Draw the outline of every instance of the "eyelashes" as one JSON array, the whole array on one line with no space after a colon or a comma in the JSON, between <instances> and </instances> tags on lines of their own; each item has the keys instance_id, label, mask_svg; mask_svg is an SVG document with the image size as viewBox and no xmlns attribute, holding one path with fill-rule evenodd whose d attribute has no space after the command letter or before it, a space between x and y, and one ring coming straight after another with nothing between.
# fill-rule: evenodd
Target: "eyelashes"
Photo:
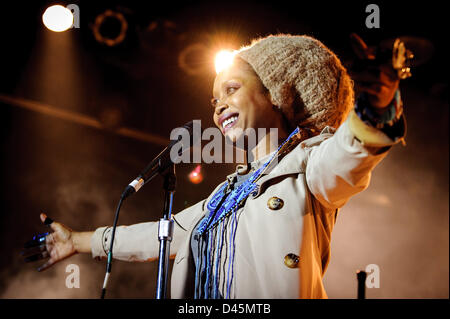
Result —
<instances>
[{"instance_id":1,"label":"eyelashes","mask_svg":"<svg viewBox=\"0 0 450 319\"><path fill-rule=\"evenodd\" d=\"M227 96L228 96L236 92L240 87L240 85L238 84L229 84L224 88L226 95ZM212 98L210 102L211 106L215 108L219 102L219 99L215 98Z\"/></svg>"},{"instance_id":2,"label":"eyelashes","mask_svg":"<svg viewBox=\"0 0 450 319\"><path fill-rule=\"evenodd\" d=\"M226 88L225 90L227 95L233 94L235 92L240 88L237 86L233 86L231 85L227 87Z\"/></svg>"},{"instance_id":3,"label":"eyelashes","mask_svg":"<svg viewBox=\"0 0 450 319\"><path fill-rule=\"evenodd\" d=\"M218 100L217 98L212 98L210 102L211 106L214 108L217 106Z\"/></svg>"}]
</instances>

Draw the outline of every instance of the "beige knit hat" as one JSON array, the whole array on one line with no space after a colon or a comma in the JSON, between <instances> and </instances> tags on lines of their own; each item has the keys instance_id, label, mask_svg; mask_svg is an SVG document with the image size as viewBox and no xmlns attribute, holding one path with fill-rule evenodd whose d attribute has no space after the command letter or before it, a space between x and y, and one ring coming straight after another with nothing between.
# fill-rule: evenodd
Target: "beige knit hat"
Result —
<instances>
[{"instance_id":1,"label":"beige knit hat","mask_svg":"<svg viewBox=\"0 0 450 319\"><path fill-rule=\"evenodd\" d=\"M297 126L309 128L318 133L326 126L338 127L342 123L353 106L354 98L353 83L337 56L319 41L309 36L297 36L280 34L254 40L251 45L241 48L236 55L250 64L271 94L272 104L279 107L293 127Z\"/></svg>"}]
</instances>

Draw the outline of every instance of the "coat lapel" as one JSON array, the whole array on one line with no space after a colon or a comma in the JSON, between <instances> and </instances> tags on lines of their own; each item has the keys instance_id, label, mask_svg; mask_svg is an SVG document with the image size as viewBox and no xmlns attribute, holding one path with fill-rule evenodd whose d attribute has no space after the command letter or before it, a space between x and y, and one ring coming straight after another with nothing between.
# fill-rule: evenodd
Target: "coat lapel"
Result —
<instances>
[{"instance_id":1,"label":"coat lapel","mask_svg":"<svg viewBox=\"0 0 450 319\"><path fill-rule=\"evenodd\" d=\"M310 148L319 144L333 135L333 131L332 128L326 127L320 134L299 143L287 154L280 158L279 156L275 159L279 162L275 165L269 165L268 169L263 174L263 176L255 183L258 185L257 190L252 196L254 198L258 197L264 189L266 184L270 181L277 178L288 175L304 174L306 171L307 156Z\"/></svg>"}]
</instances>

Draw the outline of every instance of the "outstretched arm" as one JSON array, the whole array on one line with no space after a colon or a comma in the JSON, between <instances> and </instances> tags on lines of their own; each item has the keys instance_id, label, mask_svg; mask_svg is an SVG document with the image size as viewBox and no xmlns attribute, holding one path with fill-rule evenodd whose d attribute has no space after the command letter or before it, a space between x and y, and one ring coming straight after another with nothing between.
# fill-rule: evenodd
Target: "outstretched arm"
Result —
<instances>
[{"instance_id":1,"label":"outstretched arm","mask_svg":"<svg viewBox=\"0 0 450 319\"><path fill-rule=\"evenodd\" d=\"M403 140L406 130L406 124L403 114L403 108L398 88L399 82L390 66L383 65L378 67L373 66L354 77L359 93L355 107L350 113L346 121L339 127L334 136L326 140L316 147L311 148L307 168L306 175L308 186L311 192L322 205L332 209L342 207L350 197L364 190L369 184L372 170L386 155L391 146Z\"/></svg>"},{"instance_id":2,"label":"outstretched arm","mask_svg":"<svg viewBox=\"0 0 450 319\"><path fill-rule=\"evenodd\" d=\"M47 235L40 240L36 238L26 244L23 253L26 262L32 262L44 259L47 259L45 263L36 270L43 271L49 268L55 264L78 253L92 253L93 257L99 258L106 258L107 253L110 246L110 234L111 227L99 227L95 231L81 232L74 231L64 224L49 219L45 214L41 214L40 218L42 222L51 228L52 232ZM126 226L118 226L116 230L114 249L114 258L129 261L150 261L156 259L158 255L159 244L158 237L158 222L149 222ZM202 212L203 200L175 215L174 234L171 246L171 255L175 255L178 250L180 244L187 235L187 230L196 214Z\"/></svg>"},{"instance_id":3,"label":"outstretched arm","mask_svg":"<svg viewBox=\"0 0 450 319\"><path fill-rule=\"evenodd\" d=\"M140 262L152 261L158 258L159 251L158 230L158 222L146 222L128 226L117 226L115 235L113 253L114 258L125 261ZM203 201L202 201L174 215L175 220L174 225L173 237L170 248L170 252L172 257L178 252L180 245L188 234L187 230L197 214L202 212ZM90 245L93 257L99 259L106 258L110 245L112 227L99 227L93 234L90 239Z\"/></svg>"}]
</instances>

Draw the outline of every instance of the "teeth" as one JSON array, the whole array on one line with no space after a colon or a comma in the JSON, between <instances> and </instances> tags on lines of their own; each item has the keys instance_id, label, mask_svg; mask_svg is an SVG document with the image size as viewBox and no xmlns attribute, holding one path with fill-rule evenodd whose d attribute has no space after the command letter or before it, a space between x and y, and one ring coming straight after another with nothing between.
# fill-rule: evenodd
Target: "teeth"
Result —
<instances>
[{"instance_id":1,"label":"teeth","mask_svg":"<svg viewBox=\"0 0 450 319\"><path fill-rule=\"evenodd\" d=\"M222 127L225 128L228 124L232 123L238 119L238 116L235 116L231 117L226 120L222 123Z\"/></svg>"}]
</instances>

